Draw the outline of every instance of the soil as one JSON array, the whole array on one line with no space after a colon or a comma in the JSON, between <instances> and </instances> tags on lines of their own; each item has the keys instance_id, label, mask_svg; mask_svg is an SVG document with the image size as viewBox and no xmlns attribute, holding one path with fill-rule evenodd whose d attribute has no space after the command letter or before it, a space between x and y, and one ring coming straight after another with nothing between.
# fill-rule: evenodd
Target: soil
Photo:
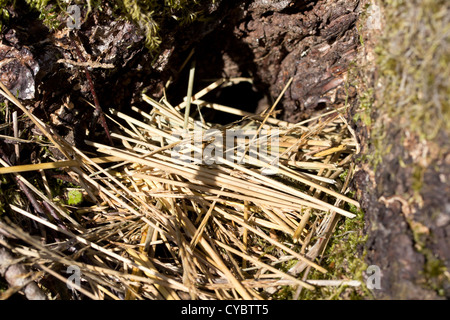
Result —
<instances>
[{"instance_id":1,"label":"soil","mask_svg":"<svg viewBox=\"0 0 450 320\"><path fill-rule=\"evenodd\" d=\"M290 78L294 80L277 108L282 119L293 122L308 118L315 112L322 109L331 110L347 103L357 105L356 89L347 84L348 72L356 58L360 43L356 23L362 7L359 0L278 1L216 1L215 5L205 6L209 19L182 29L176 27L166 30L159 53L155 56L143 47L144 40L138 29L130 22L111 20L108 7L100 14L92 14L76 34L65 31L50 33L37 18L37 14L21 12L19 7L12 15L11 22L2 32L1 44L16 52L25 52L29 57L28 61L18 60L13 67L23 76L10 86L30 85L30 73L34 76L34 96L21 96L40 118L58 128L61 134L84 149L85 130L91 121L94 109L85 102L94 100L83 68L67 63L60 63L60 59L82 61L74 48L73 40L80 46L87 61L102 63L103 67L90 68L98 101L106 113L109 106L128 113L132 104L144 109L149 107L140 100L142 90L155 98L161 98L166 81L173 81L166 95L175 103L185 96L187 88L187 69L177 72L191 50L195 49L194 57L197 62L195 92L219 77L248 77L254 79L252 84L246 83L227 88L208 96L207 100L252 111L261 110L272 105ZM397 158L406 156L402 145L384 159L383 166L374 173L370 165L361 163L354 185L366 215L366 231L369 236L365 249L367 263L378 265L382 271L382 290L373 290L376 298L407 298L411 299L438 298L435 287L443 284L435 282L423 274L433 257L448 265L450 261L450 252L447 248L450 235L450 205L448 201L450 175L450 156L446 155L423 172L424 187L418 195L424 200L421 206L411 207L397 195L415 193L411 188L411 169L399 167ZM370 152L367 129L360 122L356 126L364 152ZM411 220L419 223L426 229L420 249L417 238L411 230ZM106 140L106 136L98 123L90 133ZM399 132L388 131L393 141L400 141ZM225 122L234 120L220 115L207 115ZM445 295L450 298L450 289L447 284ZM39 64L39 71L30 67ZM114 68L104 68L108 63Z\"/></svg>"}]
</instances>

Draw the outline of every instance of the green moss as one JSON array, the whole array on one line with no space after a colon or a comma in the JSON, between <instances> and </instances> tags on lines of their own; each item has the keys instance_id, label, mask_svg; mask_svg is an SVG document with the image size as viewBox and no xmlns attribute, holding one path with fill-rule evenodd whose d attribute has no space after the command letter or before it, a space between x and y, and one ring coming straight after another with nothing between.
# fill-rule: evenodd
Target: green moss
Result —
<instances>
[{"instance_id":1,"label":"green moss","mask_svg":"<svg viewBox=\"0 0 450 320\"><path fill-rule=\"evenodd\" d=\"M73 189L71 190L69 190L67 194L67 204L70 205L75 206L81 204L83 201L83 194L79 190Z\"/></svg>"},{"instance_id":2,"label":"green moss","mask_svg":"<svg viewBox=\"0 0 450 320\"><path fill-rule=\"evenodd\" d=\"M422 272L424 277L427 281L426 286L435 291L439 296L445 296L444 284L450 280L450 275L448 270L445 264L445 262L435 257L433 253L428 248L422 248L421 253L425 255L426 260L423 272Z\"/></svg>"},{"instance_id":3,"label":"green moss","mask_svg":"<svg viewBox=\"0 0 450 320\"><path fill-rule=\"evenodd\" d=\"M284 286L276 292L273 296L273 299L276 300L292 300L295 290L290 286Z\"/></svg>"},{"instance_id":4,"label":"green moss","mask_svg":"<svg viewBox=\"0 0 450 320\"><path fill-rule=\"evenodd\" d=\"M413 179L412 183L412 187L413 191L417 193L421 191L423 184L423 176L425 172L425 168L419 165L415 165L413 168L412 179Z\"/></svg>"},{"instance_id":5,"label":"green moss","mask_svg":"<svg viewBox=\"0 0 450 320\"><path fill-rule=\"evenodd\" d=\"M152 49L156 49L161 42L161 27L165 22L170 21L181 26L185 25L202 18L201 10L201 3L213 3L213 1L172 0L158 1L152 0L148 1L126 0L114 1L114 2L128 18L135 22L143 31L146 37L147 46Z\"/></svg>"},{"instance_id":6,"label":"green moss","mask_svg":"<svg viewBox=\"0 0 450 320\"><path fill-rule=\"evenodd\" d=\"M436 137L439 131L450 131L450 50L450 25L447 18L450 12L449 2L444 0L412 0L389 0L382 2L377 2L383 15L383 29L380 36L369 34L372 43L375 38L377 44L374 49L377 79L372 81L373 62L366 65L359 63L352 78L357 84L360 107L353 120L362 122L369 130L370 153L361 159L369 162L375 170L393 146L392 135L386 133L398 130L402 132L409 131L421 140L433 141ZM367 45L363 35L366 31L367 10L370 4L366 4L358 24L362 46ZM415 168L414 187L417 191L421 183L420 168Z\"/></svg>"},{"instance_id":7,"label":"green moss","mask_svg":"<svg viewBox=\"0 0 450 320\"><path fill-rule=\"evenodd\" d=\"M60 27L61 23L58 18L59 18L58 9L60 9L56 6L43 6L43 3L39 6L35 8L39 11L40 11L39 19L43 21L44 25L51 30L56 29Z\"/></svg>"},{"instance_id":8,"label":"green moss","mask_svg":"<svg viewBox=\"0 0 450 320\"><path fill-rule=\"evenodd\" d=\"M450 26L447 17L450 10L448 2L444 0L437 1L433 0L416 1L392 0L385 2L384 7L386 26L376 51L382 89L378 90L381 94L377 107L381 112L386 113L392 118L398 119L397 124L414 131L420 138L432 140L440 129L450 130L450 103L448 98L450 94Z\"/></svg>"},{"instance_id":9,"label":"green moss","mask_svg":"<svg viewBox=\"0 0 450 320\"><path fill-rule=\"evenodd\" d=\"M360 106L360 116L361 120L366 126L370 126L372 122L371 119L371 114L374 101L373 89L371 88L370 88L365 91L361 92L359 96Z\"/></svg>"},{"instance_id":10,"label":"green moss","mask_svg":"<svg viewBox=\"0 0 450 320\"><path fill-rule=\"evenodd\" d=\"M425 266L425 271L429 277L434 278L434 277L438 277L443 274L446 269L444 261L434 258L428 260Z\"/></svg>"},{"instance_id":11,"label":"green moss","mask_svg":"<svg viewBox=\"0 0 450 320\"><path fill-rule=\"evenodd\" d=\"M0 33L2 29L4 24L7 23L8 23L10 15L9 14L8 10L6 10L0 0Z\"/></svg>"},{"instance_id":12,"label":"green moss","mask_svg":"<svg viewBox=\"0 0 450 320\"><path fill-rule=\"evenodd\" d=\"M353 120L356 124L359 120L366 128L373 128L374 108L375 100L374 89L370 87L367 83L363 83L363 79L360 74L362 70L357 66L351 70L350 77L351 79L355 79L356 85L360 88L358 91L359 106L357 111L353 117ZM386 145L381 136L377 135L371 137L370 143L372 152L361 155L359 161L363 162L367 161L372 164L373 169L375 172L377 167L382 161L383 155L389 152L391 147L390 145Z\"/></svg>"},{"instance_id":13,"label":"green moss","mask_svg":"<svg viewBox=\"0 0 450 320\"><path fill-rule=\"evenodd\" d=\"M370 291L365 287L364 278L364 272L368 267L364 261L365 252L360 252L368 237L363 235L364 221L364 212L351 204L347 209L357 215L352 219L342 219L339 223L335 232L330 241L325 251L322 263L329 271L326 275L313 270L308 278L319 280L358 280L362 283L362 287L351 287L344 285L337 287L317 287L315 291L304 290L300 298L308 300L327 299L327 300L350 299L356 300L361 299L367 299L372 297Z\"/></svg>"},{"instance_id":14,"label":"green moss","mask_svg":"<svg viewBox=\"0 0 450 320\"><path fill-rule=\"evenodd\" d=\"M2 277L0 277L0 294L8 289L8 284L7 284L5 279Z\"/></svg>"}]
</instances>

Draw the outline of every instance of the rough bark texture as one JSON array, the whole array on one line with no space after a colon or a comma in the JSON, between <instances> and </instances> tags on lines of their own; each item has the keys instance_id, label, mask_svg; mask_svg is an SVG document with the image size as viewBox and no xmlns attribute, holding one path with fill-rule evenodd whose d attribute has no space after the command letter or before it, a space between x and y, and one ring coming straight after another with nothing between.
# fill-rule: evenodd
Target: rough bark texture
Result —
<instances>
[{"instance_id":1,"label":"rough bark texture","mask_svg":"<svg viewBox=\"0 0 450 320\"><path fill-rule=\"evenodd\" d=\"M404 29L396 31L392 23L402 23L403 17L393 13L383 12L385 26L380 24L382 30L363 30L361 34L365 44L361 49L359 65L373 67L366 69L363 76L367 82L367 88L374 88L373 110L370 110L371 125L367 125L360 121L356 123L357 131L363 147L362 154L371 159L361 161L355 177L355 185L361 205L365 212L366 232L369 236L365 247L367 251L367 263L379 266L382 272L381 289L373 291L375 297L382 299L441 299L450 297L450 286L448 268L450 264L450 251L448 247L450 240L450 149L448 133L443 125L434 137L426 136L427 118L414 120L410 116L414 111L414 103L404 103L409 97L400 95L395 96L386 89L397 84L386 82L386 70L377 70L385 67L375 63L375 49L379 42L385 40L383 49L390 60L402 59L403 50L408 51L410 47L417 47L424 44L420 41L401 47L395 47L395 41L409 37ZM418 92L424 89L420 85L410 81L408 77L413 77L422 58L420 54L410 56L410 61L392 68L392 72L398 72L392 79L401 78L408 79L408 85ZM440 99L439 79L429 75L420 74L430 79L427 84L434 88L425 90L435 92L434 103L426 107L424 101L421 108L428 108L431 115L437 105L435 101ZM424 15L431 14L420 7L420 2L409 6L390 9L386 4L381 10L403 10L402 16L416 16L416 12L420 12ZM422 21L420 32L426 31L428 27L426 19ZM438 9L445 12L445 5L440 4ZM445 48L446 39L442 39L441 48ZM387 55L397 51L397 57ZM429 93L422 91L421 97ZM362 1L366 4L375 1ZM405 22L412 23L409 17ZM424 40L433 36L431 33ZM434 55L439 57L440 51ZM394 108L393 112L388 108Z\"/></svg>"},{"instance_id":2,"label":"rough bark texture","mask_svg":"<svg viewBox=\"0 0 450 320\"><path fill-rule=\"evenodd\" d=\"M219 28L209 34L200 44L198 51L200 61L205 61L203 68L200 68L199 77L209 78L224 75L231 77L242 76L251 76L254 80L255 88L261 93L268 95L266 105L262 102L261 108L272 102L276 99L290 78L293 77L293 82L282 100L282 119L294 122L306 118L315 110L342 103L347 94L342 90L349 64L355 58L358 39L355 27L357 1L301 1L293 3L286 1L252 1L231 8Z\"/></svg>"}]
</instances>

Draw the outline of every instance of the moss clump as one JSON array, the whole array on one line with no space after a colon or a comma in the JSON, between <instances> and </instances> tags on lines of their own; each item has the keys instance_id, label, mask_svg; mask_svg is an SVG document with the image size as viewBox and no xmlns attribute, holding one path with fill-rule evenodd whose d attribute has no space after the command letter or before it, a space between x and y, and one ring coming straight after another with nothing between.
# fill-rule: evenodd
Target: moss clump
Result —
<instances>
[{"instance_id":1,"label":"moss clump","mask_svg":"<svg viewBox=\"0 0 450 320\"><path fill-rule=\"evenodd\" d=\"M326 275L313 270L309 279L322 280L357 280L361 282L362 287L351 287L344 285L337 287L317 287L315 291L311 291L303 290L301 299L311 300L324 299L330 300L350 299L354 300L371 298L371 292L365 287L364 278L364 272L367 268L364 259L365 253L360 251L367 239L367 235L363 235L364 223L364 214L362 210L350 205L348 209L357 216L352 219L342 219L339 223L324 254L322 263L329 271Z\"/></svg>"},{"instance_id":2,"label":"moss clump","mask_svg":"<svg viewBox=\"0 0 450 320\"><path fill-rule=\"evenodd\" d=\"M400 119L397 124L416 133L422 139L432 140L441 129L450 131L450 102L448 98L450 94L450 23L449 19L450 5L448 1L442 0L426 0L420 1L392 0L386 1L383 9L386 26L376 51L377 55L377 64L380 74L380 85L377 94L379 95L377 108L382 112L387 114L392 118Z\"/></svg>"},{"instance_id":3,"label":"moss clump","mask_svg":"<svg viewBox=\"0 0 450 320\"><path fill-rule=\"evenodd\" d=\"M214 0L204 1L178 0L173 0L157 1L153 0L147 1L127 0L110 1L120 8L123 14L133 21L145 32L147 48L156 49L161 42L161 27L168 19L180 25L185 25L201 18L201 5L215 2Z\"/></svg>"},{"instance_id":4,"label":"moss clump","mask_svg":"<svg viewBox=\"0 0 450 320\"><path fill-rule=\"evenodd\" d=\"M376 31L367 30L368 8L374 4L367 3L360 17L359 28L362 46L366 46L367 39L372 47L374 40L378 43L374 46L375 61L364 61L357 66L360 106L361 107L354 120L361 120L370 132L371 155L367 155L369 161L375 169L384 156L388 154L395 143L392 139L393 132L405 131L418 136L419 140L434 141L440 132L450 132L450 126L450 49L450 5L448 1L442 0L409 1L405 0L389 0L382 2L377 1L382 17L382 29L380 34ZM375 62L377 76L376 83L372 83L372 76ZM363 36L366 32L370 33L368 39ZM421 185L421 181L415 181L416 186Z\"/></svg>"},{"instance_id":5,"label":"moss clump","mask_svg":"<svg viewBox=\"0 0 450 320\"><path fill-rule=\"evenodd\" d=\"M8 10L6 10L4 6L3 1L0 1L0 33L3 27L3 24L8 22L9 20L9 14Z\"/></svg>"},{"instance_id":6,"label":"moss clump","mask_svg":"<svg viewBox=\"0 0 450 320\"><path fill-rule=\"evenodd\" d=\"M73 206L75 206L81 204L83 201L83 195L81 191L72 189L73 190L69 190L67 194L67 204Z\"/></svg>"},{"instance_id":7,"label":"moss clump","mask_svg":"<svg viewBox=\"0 0 450 320\"><path fill-rule=\"evenodd\" d=\"M449 281L450 275L448 271L444 261L436 258L432 253L427 251L425 254L426 260L425 267L423 272L425 277L427 280L427 286L434 290L437 294L441 296L445 296L444 283Z\"/></svg>"}]
</instances>

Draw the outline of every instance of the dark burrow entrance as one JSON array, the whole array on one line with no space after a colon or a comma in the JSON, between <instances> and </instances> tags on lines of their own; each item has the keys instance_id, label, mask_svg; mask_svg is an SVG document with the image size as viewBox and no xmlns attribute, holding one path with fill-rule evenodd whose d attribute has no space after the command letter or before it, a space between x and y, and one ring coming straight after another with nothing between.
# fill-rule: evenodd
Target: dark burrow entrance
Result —
<instances>
[{"instance_id":1,"label":"dark burrow entrance","mask_svg":"<svg viewBox=\"0 0 450 320\"><path fill-rule=\"evenodd\" d=\"M197 60L194 92L199 90L216 79L224 77L230 78L237 77L250 78L252 83L243 83L218 90L206 97L210 101L252 112L263 109L272 103L278 96L291 77L293 81L278 107L278 117L283 120L294 122L307 118L317 111L326 108L337 108L354 96L354 91L345 88L349 66L355 60L359 40L356 28L356 23L359 1L323 1L309 1L301 5L288 5L289 1L285 3L248 2L237 7L222 3L221 22L201 39L193 38L188 41L181 41L182 46L175 46L171 62L179 65L191 49L195 48L193 59ZM170 98L180 101L186 95L189 65L183 70L167 93ZM216 122L223 123L236 119L217 112Z\"/></svg>"},{"instance_id":2,"label":"dark burrow entrance","mask_svg":"<svg viewBox=\"0 0 450 320\"><path fill-rule=\"evenodd\" d=\"M258 112L265 108L271 101L269 91L269 84L261 80L253 51L235 31L239 24L246 14L243 6L235 8L227 8L228 12L222 24L184 50L180 56L174 55L172 61L179 65L186 64L181 73L173 75L176 79L167 91L167 96L173 104L178 104L186 96L191 62L195 60L195 76L193 93L197 92L219 79L223 78L232 80L232 82L222 86L205 95L202 99L207 102L226 106L252 113ZM201 108L203 119L211 123L226 124L241 119L239 116L206 108ZM189 61L182 61L181 56L187 56L191 49L194 53ZM191 115L198 114L199 109L195 106L191 110Z\"/></svg>"},{"instance_id":3,"label":"dark burrow entrance","mask_svg":"<svg viewBox=\"0 0 450 320\"><path fill-rule=\"evenodd\" d=\"M254 80L249 72L245 70L237 75L235 74L230 77L224 72L223 65L216 65L212 62L216 59L224 55L220 52L212 52L206 57L203 55L193 56L191 60L195 60L195 73L193 90L193 94L203 89L214 82L222 78L230 80L230 82L222 85L203 96L201 100L211 104L229 107L251 113L257 113L264 109L268 106L269 101L265 91L254 85ZM224 125L242 119L241 116L195 104L191 107L191 115L196 120L202 119L207 122ZM167 96L171 103L176 105L186 98L189 79L190 62L185 69L180 75L179 79L167 90Z\"/></svg>"}]
</instances>

